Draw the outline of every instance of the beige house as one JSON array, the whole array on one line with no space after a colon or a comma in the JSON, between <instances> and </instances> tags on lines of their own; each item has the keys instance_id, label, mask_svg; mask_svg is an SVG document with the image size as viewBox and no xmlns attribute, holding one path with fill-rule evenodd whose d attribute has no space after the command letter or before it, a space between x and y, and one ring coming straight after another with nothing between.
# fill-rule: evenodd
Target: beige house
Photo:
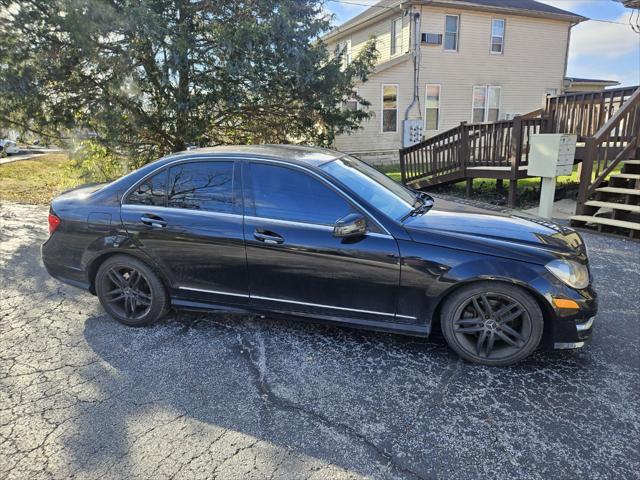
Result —
<instances>
[{"instance_id":1,"label":"beige house","mask_svg":"<svg viewBox=\"0 0 640 480\"><path fill-rule=\"evenodd\" d=\"M370 102L374 117L362 123L362 129L337 137L334 148L356 154L371 162L397 161L397 151L403 144L403 132L406 126L407 140L420 136L429 137L465 122L486 122L508 118L540 108L546 95L560 94L564 88L571 27L586 19L582 16L531 0L382 0L375 5L334 30L324 38L330 49L344 49L346 62L354 57L370 38L375 38L380 57L376 69L367 82L358 86L358 94ZM363 108L353 101L345 101L345 108ZM404 119L413 119L414 123L405 125Z\"/></svg>"}]
</instances>

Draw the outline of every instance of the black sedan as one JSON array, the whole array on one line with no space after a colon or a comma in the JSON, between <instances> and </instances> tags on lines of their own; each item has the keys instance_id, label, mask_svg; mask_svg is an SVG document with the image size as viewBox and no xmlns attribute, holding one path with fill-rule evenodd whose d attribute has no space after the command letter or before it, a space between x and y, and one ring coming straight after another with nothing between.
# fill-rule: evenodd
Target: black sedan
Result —
<instances>
[{"instance_id":1,"label":"black sedan","mask_svg":"<svg viewBox=\"0 0 640 480\"><path fill-rule=\"evenodd\" d=\"M464 359L488 365L509 365L526 357L537 348L579 348L589 340L597 307L584 241L574 230L539 220L483 210L467 205L441 200L404 187L357 159L331 150L288 146L251 146L191 150L165 157L106 185L79 188L53 199L49 217L50 237L42 248L43 263L52 276L97 295L107 313L125 325L142 326L158 320L171 308L278 314L425 337L439 327L449 345Z\"/></svg>"}]
</instances>

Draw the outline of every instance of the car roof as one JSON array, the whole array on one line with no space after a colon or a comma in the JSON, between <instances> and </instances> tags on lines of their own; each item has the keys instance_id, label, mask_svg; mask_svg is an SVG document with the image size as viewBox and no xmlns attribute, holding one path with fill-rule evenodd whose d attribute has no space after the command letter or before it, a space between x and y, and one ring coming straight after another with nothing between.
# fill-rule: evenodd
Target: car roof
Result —
<instances>
[{"instance_id":1,"label":"car roof","mask_svg":"<svg viewBox=\"0 0 640 480\"><path fill-rule=\"evenodd\" d=\"M297 145L275 145L266 144L262 145L244 145L222 146L192 149L170 155L165 160L175 160L182 156L189 156L193 157L214 155L243 157L247 156L267 158L273 158L293 163L304 164L313 166L317 166L344 156L345 154L337 151L318 147L303 146Z\"/></svg>"}]
</instances>

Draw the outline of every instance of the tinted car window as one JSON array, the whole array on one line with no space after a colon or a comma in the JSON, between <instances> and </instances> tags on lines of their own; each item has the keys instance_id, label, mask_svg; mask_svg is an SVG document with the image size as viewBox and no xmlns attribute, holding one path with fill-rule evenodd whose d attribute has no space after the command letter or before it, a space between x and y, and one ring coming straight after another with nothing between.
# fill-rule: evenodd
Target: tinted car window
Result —
<instances>
[{"instance_id":1,"label":"tinted car window","mask_svg":"<svg viewBox=\"0 0 640 480\"><path fill-rule=\"evenodd\" d=\"M158 206L164 206L166 197L167 170L164 170L149 178L144 181L130 193L126 201L127 204L149 205Z\"/></svg>"},{"instance_id":2,"label":"tinted car window","mask_svg":"<svg viewBox=\"0 0 640 480\"><path fill-rule=\"evenodd\" d=\"M168 200L166 204L170 207L220 212L231 212L233 208L233 162L196 162L182 164L169 168Z\"/></svg>"},{"instance_id":3,"label":"tinted car window","mask_svg":"<svg viewBox=\"0 0 640 480\"><path fill-rule=\"evenodd\" d=\"M335 221L354 210L348 202L337 193L310 175L293 169L277 166L262 164L251 164L250 182L255 208L255 215L261 217L318 224L333 225Z\"/></svg>"},{"instance_id":4,"label":"tinted car window","mask_svg":"<svg viewBox=\"0 0 640 480\"><path fill-rule=\"evenodd\" d=\"M363 162L346 156L324 164L319 167L328 173L382 212L395 219L399 219L406 215L412 208L416 200L415 193Z\"/></svg>"}]
</instances>

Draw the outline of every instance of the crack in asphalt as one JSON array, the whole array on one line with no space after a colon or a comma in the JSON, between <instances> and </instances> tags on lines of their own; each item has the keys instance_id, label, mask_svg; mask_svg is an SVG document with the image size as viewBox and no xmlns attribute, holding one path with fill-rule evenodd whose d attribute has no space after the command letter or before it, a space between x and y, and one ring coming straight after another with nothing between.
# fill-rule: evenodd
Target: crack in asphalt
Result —
<instances>
[{"instance_id":1,"label":"crack in asphalt","mask_svg":"<svg viewBox=\"0 0 640 480\"><path fill-rule=\"evenodd\" d=\"M426 340L310 324L306 322L237 315L174 312L156 326L140 329L126 328L107 318L94 296L52 280L39 261L39 244L46 239L46 207L4 203L0 211L0 479L46 478L299 479L340 479L521 478L525 480L603 478L637 478L640 465L640 323L637 288L640 283L640 251L634 242L586 233L601 303L593 342L582 351L538 352L518 366L500 369L470 365L454 356L439 339Z\"/></svg>"}]
</instances>

